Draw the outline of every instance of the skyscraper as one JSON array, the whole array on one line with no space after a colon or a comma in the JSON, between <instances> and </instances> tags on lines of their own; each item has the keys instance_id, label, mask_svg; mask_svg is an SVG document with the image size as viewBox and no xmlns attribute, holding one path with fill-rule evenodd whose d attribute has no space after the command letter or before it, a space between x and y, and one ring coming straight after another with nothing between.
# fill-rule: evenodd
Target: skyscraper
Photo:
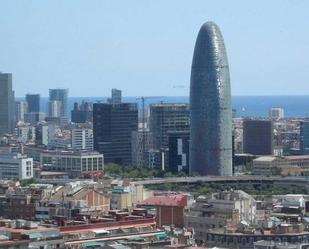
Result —
<instances>
[{"instance_id":1,"label":"skyscraper","mask_svg":"<svg viewBox=\"0 0 309 249\"><path fill-rule=\"evenodd\" d=\"M67 112L68 98L68 89L49 89L49 101L60 101L61 103L61 107L60 116L63 117L67 116Z\"/></svg>"},{"instance_id":2,"label":"skyscraper","mask_svg":"<svg viewBox=\"0 0 309 249\"><path fill-rule=\"evenodd\" d=\"M14 92L12 89L12 74L8 73L1 73L0 71L0 134L6 133L10 133L12 132L15 125L15 101Z\"/></svg>"},{"instance_id":3,"label":"skyscraper","mask_svg":"<svg viewBox=\"0 0 309 249\"><path fill-rule=\"evenodd\" d=\"M121 90L116 89L112 89L111 92L111 98L108 99L108 103L113 104L113 105L120 104L122 101L122 94Z\"/></svg>"},{"instance_id":4,"label":"skyscraper","mask_svg":"<svg viewBox=\"0 0 309 249\"><path fill-rule=\"evenodd\" d=\"M136 103L123 103L114 105L106 103L95 103L93 106L93 121L94 143L94 149L104 154L104 159L106 163L116 163L122 165L130 165L132 162L132 153L131 136L133 131L137 131L138 127L138 111Z\"/></svg>"},{"instance_id":5,"label":"skyscraper","mask_svg":"<svg viewBox=\"0 0 309 249\"><path fill-rule=\"evenodd\" d=\"M220 175L225 176L232 175L232 122L231 99L230 83L228 62L223 38L217 25L212 22L207 22L201 27L196 41L193 58L191 72L190 99L190 117L191 121L190 132L190 173L198 173L201 175Z\"/></svg>"},{"instance_id":6,"label":"skyscraper","mask_svg":"<svg viewBox=\"0 0 309 249\"><path fill-rule=\"evenodd\" d=\"M243 152L246 153L258 155L272 155L273 153L274 138L273 131L273 125L272 121L268 120L250 120L248 119L243 121Z\"/></svg>"},{"instance_id":7,"label":"skyscraper","mask_svg":"<svg viewBox=\"0 0 309 249\"><path fill-rule=\"evenodd\" d=\"M28 107L28 112L40 112L40 94L27 94L26 96L26 100Z\"/></svg>"},{"instance_id":8,"label":"skyscraper","mask_svg":"<svg viewBox=\"0 0 309 249\"><path fill-rule=\"evenodd\" d=\"M153 135L153 143L154 149L168 148L168 132L173 131L184 131L189 130L190 120L190 112L189 105L184 103L159 103L155 104L150 104L150 130Z\"/></svg>"}]
</instances>

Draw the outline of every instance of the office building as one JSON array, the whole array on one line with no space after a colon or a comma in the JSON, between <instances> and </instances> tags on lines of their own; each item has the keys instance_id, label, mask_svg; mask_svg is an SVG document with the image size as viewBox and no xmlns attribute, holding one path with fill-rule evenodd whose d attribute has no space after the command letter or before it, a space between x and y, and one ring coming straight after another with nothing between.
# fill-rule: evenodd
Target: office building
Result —
<instances>
[{"instance_id":1,"label":"office building","mask_svg":"<svg viewBox=\"0 0 309 249\"><path fill-rule=\"evenodd\" d=\"M272 107L271 109L270 107L269 114L269 118L273 120L279 120L284 118L284 109L282 108L276 107Z\"/></svg>"},{"instance_id":2,"label":"office building","mask_svg":"<svg viewBox=\"0 0 309 249\"><path fill-rule=\"evenodd\" d=\"M189 173L189 143L190 135L189 131L176 131L172 132L169 132L168 135L169 146L167 147L169 148L168 153L168 170L174 173L182 172Z\"/></svg>"},{"instance_id":3,"label":"office building","mask_svg":"<svg viewBox=\"0 0 309 249\"><path fill-rule=\"evenodd\" d=\"M207 22L201 28L198 35L195 46L191 70L190 99L190 118L191 122L190 139L190 174L197 173L201 175L215 175L228 176L232 175L232 119L231 96L229 69L227 56L223 38L218 26L212 22Z\"/></svg>"},{"instance_id":4,"label":"office building","mask_svg":"<svg viewBox=\"0 0 309 249\"><path fill-rule=\"evenodd\" d=\"M72 177L80 177L83 172L103 171L104 167L104 162L103 155L97 152L70 151L58 150L54 150L52 151L45 151L40 153L40 162L42 165L44 170L49 171L54 171L67 172Z\"/></svg>"},{"instance_id":5,"label":"office building","mask_svg":"<svg viewBox=\"0 0 309 249\"><path fill-rule=\"evenodd\" d=\"M150 130L153 135L153 145L154 149L168 148L168 131L181 131L188 130L190 125L190 119L189 104L178 104L160 103L158 104L150 104Z\"/></svg>"},{"instance_id":6,"label":"office building","mask_svg":"<svg viewBox=\"0 0 309 249\"><path fill-rule=\"evenodd\" d=\"M25 112L26 114L28 111L28 107L27 102L23 101L16 101L15 104L15 116L16 122L23 121L24 121Z\"/></svg>"},{"instance_id":7,"label":"office building","mask_svg":"<svg viewBox=\"0 0 309 249\"><path fill-rule=\"evenodd\" d=\"M93 119L94 141L94 149L104 154L105 162L108 163L115 163L123 165L130 165L132 162L132 151L131 140L132 132L138 130L138 111L136 103L122 103L118 105L114 105L105 103L95 103L93 106Z\"/></svg>"},{"instance_id":8,"label":"office building","mask_svg":"<svg viewBox=\"0 0 309 249\"><path fill-rule=\"evenodd\" d=\"M52 100L54 101L49 101L48 105L49 109L49 117L56 118L60 117L61 115L61 103L63 102L56 100Z\"/></svg>"},{"instance_id":9,"label":"office building","mask_svg":"<svg viewBox=\"0 0 309 249\"><path fill-rule=\"evenodd\" d=\"M72 140L71 145L72 143L72 148L78 150L93 150L93 131L92 129L84 128L75 128L71 130L71 134Z\"/></svg>"},{"instance_id":10,"label":"office building","mask_svg":"<svg viewBox=\"0 0 309 249\"><path fill-rule=\"evenodd\" d=\"M33 159L21 154L1 154L0 157L0 179L16 179L20 180L25 179L29 179L33 177Z\"/></svg>"},{"instance_id":11,"label":"office building","mask_svg":"<svg viewBox=\"0 0 309 249\"><path fill-rule=\"evenodd\" d=\"M149 131L144 131L138 130L140 131L133 131L132 134L132 143L131 141L132 147L132 165L138 167L147 167L147 162L145 152L151 149L152 147L153 142L152 141L153 137L151 132Z\"/></svg>"},{"instance_id":12,"label":"office building","mask_svg":"<svg viewBox=\"0 0 309 249\"><path fill-rule=\"evenodd\" d=\"M26 100L28 107L28 112L40 112L40 94L26 94Z\"/></svg>"},{"instance_id":13,"label":"office building","mask_svg":"<svg viewBox=\"0 0 309 249\"><path fill-rule=\"evenodd\" d=\"M248 119L243 121L243 152L256 155L272 155L273 153L274 136L273 133L273 125L272 121L268 120L250 120Z\"/></svg>"},{"instance_id":14,"label":"office building","mask_svg":"<svg viewBox=\"0 0 309 249\"><path fill-rule=\"evenodd\" d=\"M60 116L67 116L67 112L68 98L68 89L49 89L49 101L60 101L61 103L61 107Z\"/></svg>"},{"instance_id":15,"label":"office building","mask_svg":"<svg viewBox=\"0 0 309 249\"><path fill-rule=\"evenodd\" d=\"M301 154L309 154L309 122L307 121L301 121L300 124L300 150Z\"/></svg>"},{"instance_id":16,"label":"office building","mask_svg":"<svg viewBox=\"0 0 309 249\"><path fill-rule=\"evenodd\" d=\"M12 74L8 73L1 73L0 71L0 134L8 133L12 133L15 126L15 101L14 92L12 89Z\"/></svg>"},{"instance_id":17,"label":"office building","mask_svg":"<svg viewBox=\"0 0 309 249\"><path fill-rule=\"evenodd\" d=\"M74 123L81 123L92 122L92 117L93 113L92 108L92 103L83 101L80 105L78 103L74 103L74 107L72 111L71 112L71 121Z\"/></svg>"},{"instance_id":18,"label":"office building","mask_svg":"<svg viewBox=\"0 0 309 249\"><path fill-rule=\"evenodd\" d=\"M116 105L121 104L122 100L122 94L121 90L116 89L112 89L111 92L111 98L110 98L106 101L111 104Z\"/></svg>"}]
</instances>

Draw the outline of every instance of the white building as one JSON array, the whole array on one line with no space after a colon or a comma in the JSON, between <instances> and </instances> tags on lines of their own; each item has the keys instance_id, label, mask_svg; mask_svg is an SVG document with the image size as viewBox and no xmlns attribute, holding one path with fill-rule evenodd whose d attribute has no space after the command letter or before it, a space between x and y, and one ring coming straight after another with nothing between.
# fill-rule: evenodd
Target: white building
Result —
<instances>
[{"instance_id":1,"label":"white building","mask_svg":"<svg viewBox=\"0 0 309 249\"><path fill-rule=\"evenodd\" d=\"M3 154L1 155L0 156L0 179L29 179L33 177L33 159L21 154Z\"/></svg>"},{"instance_id":2,"label":"white building","mask_svg":"<svg viewBox=\"0 0 309 249\"><path fill-rule=\"evenodd\" d=\"M279 120L284 118L284 109L282 108L276 107L272 107L271 109L270 107L269 113L269 117L274 120Z\"/></svg>"},{"instance_id":3,"label":"white building","mask_svg":"<svg viewBox=\"0 0 309 249\"><path fill-rule=\"evenodd\" d=\"M74 128L76 129L72 129L71 137L72 141L71 140L72 147L73 149L82 150L88 150L92 151L93 149L93 131L92 129L84 128Z\"/></svg>"},{"instance_id":4,"label":"white building","mask_svg":"<svg viewBox=\"0 0 309 249\"><path fill-rule=\"evenodd\" d=\"M35 127L30 125L19 125L16 129L17 140L20 142L25 143L31 142L29 143L35 142L36 136Z\"/></svg>"}]
</instances>

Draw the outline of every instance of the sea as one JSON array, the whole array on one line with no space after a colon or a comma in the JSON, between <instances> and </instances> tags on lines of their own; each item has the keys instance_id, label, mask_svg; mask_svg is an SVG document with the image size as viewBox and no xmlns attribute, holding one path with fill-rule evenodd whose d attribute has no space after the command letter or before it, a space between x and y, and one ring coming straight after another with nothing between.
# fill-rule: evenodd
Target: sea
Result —
<instances>
[{"instance_id":1,"label":"sea","mask_svg":"<svg viewBox=\"0 0 309 249\"><path fill-rule=\"evenodd\" d=\"M268 117L268 112L271 107L280 107L284 109L285 117L294 118L305 117L309 117L309 95L299 96L300 95L295 96L232 96L232 108L236 110L236 117ZM145 98L145 104L146 108L149 104L158 103L189 103L189 96L150 96ZM108 97L69 97L68 102L68 113L72 110L75 102L89 101L94 103L99 102L106 102ZM138 103L141 109L141 99L138 97L122 97L122 102ZM41 97L41 109L43 112L47 112L48 98L46 97ZM24 98L16 98L16 100L21 100Z\"/></svg>"}]
</instances>

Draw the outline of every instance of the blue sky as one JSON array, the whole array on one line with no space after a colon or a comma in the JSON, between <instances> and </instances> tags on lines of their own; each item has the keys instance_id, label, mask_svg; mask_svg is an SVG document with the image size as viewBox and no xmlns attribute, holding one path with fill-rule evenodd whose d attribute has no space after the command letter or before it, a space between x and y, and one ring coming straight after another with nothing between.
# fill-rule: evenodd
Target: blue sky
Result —
<instances>
[{"instance_id":1,"label":"blue sky","mask_svg":"<svg viewBox=\"0 0 309 249\"><path fill-rule=\"evenodd\" d=\"M185 96L189 94L190 69L195 40L200 27L205 21L212 20L218 24L224 37L230 65L232 95L309 95L309 1L284 0L226 1L194 0L190 1L172 0L108 0L0 0L1 11L0 20L0 72L13 72L13 85L18 97L30 92L39 93L46 97L50 88L58 87L69 88L70 96L108 96L111 88L123 89L123 95L130 96L150 95L165 96ZM185 87L173 88L177 84Z\"/></svg>"}]
</instances>

